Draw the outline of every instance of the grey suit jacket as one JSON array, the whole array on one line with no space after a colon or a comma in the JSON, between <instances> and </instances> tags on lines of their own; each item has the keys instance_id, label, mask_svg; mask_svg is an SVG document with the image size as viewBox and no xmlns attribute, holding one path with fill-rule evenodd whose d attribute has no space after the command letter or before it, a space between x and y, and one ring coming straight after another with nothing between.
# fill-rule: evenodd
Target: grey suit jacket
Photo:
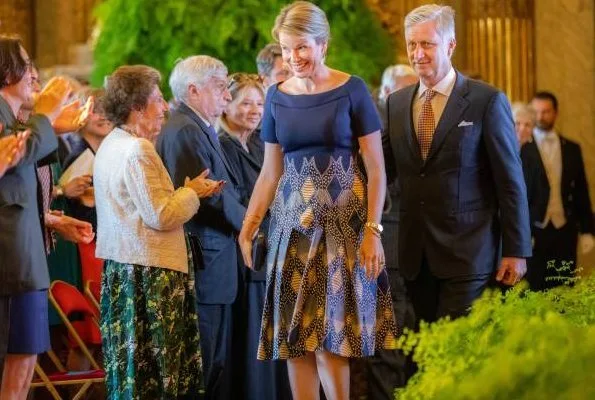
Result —
<instances>
[{"instance_id":1,"label":"grey suit jacket","mask_svg":"<svg viewBox=\"0 0 595 400\"><path fill-rule=\"evenodd\" d=\"M513 121L508 100L502 92L482 82L471 80L457 72L456 82L436 129L429 154L425 162L421 157L412 119L412 104L419 85L413 85L389 95L387 107L387 138L385 152L389 182L397 178L400 189L399 209L400 225L398 252L400 268L407 280L417 277L424 255L433 274L440 278L458 277L492 273L496 269L501 256L527 257L531 255L531 241L526 190Z\"/></svg>"},{"instance_id":2,"label":"grey suit jacket","mask_svg":"<svg viewBox=\"0 0 595 400\"><path fill-rule=\"evenodd\" d=\"M44 115L33 115L28 122L33 134L28 140L26 154L17 166L7 171L4 177L0 178L0 296L8 296L49 287L49 278L42 229L43 216L38 204L38 184L36 172L36 162L57 149L57 140L49 120ZM0 121L4 126L2 136L10 134L15 126L16 120L9 106L0 95Z\"/></svg>"}]
</instances>

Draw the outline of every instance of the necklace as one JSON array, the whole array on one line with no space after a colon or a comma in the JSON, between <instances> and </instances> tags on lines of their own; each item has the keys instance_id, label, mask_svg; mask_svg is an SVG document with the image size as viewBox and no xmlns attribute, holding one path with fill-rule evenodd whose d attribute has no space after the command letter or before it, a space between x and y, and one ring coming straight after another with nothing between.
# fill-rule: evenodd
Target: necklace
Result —
<instances>
[{"instance_id":1,"label":"necklace","mask_svg":"<svg viewBox=\"0 0 595 400\"><path fill-rule=\"evenodd\" d=\"M139 136L135 129L127 125L120 125L120 129L124 130L125 131L131 135L136 137L140 137Z\"/></svg>"}]
</instances>

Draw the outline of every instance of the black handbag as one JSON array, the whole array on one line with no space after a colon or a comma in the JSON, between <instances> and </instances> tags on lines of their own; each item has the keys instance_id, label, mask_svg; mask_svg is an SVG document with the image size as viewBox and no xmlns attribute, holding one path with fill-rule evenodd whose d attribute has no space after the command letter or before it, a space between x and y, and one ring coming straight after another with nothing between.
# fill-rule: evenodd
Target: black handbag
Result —
<instances>
[{"instance_id":1,"label":"black handbag","mask_svg":"<svg viewBox=\"0 0 595 400\"><path fill-rule=\"evenodd\" d=\"M265 232L259 231L256 237L253 242L252 251L252 266L255 271L261 271L264 265L267 251L266 244L266 237Z\"/></svg>"}]
</instances>

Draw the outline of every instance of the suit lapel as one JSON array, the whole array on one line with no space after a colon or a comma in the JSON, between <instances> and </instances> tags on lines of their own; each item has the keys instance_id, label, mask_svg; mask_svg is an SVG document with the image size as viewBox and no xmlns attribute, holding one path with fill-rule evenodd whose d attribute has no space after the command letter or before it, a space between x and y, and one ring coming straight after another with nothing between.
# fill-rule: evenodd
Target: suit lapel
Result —
<instances>
[{"instance_id":1,"label":"suit lapel","mask_svg":"<svg viewBox=\"0 0 595 400\"><path fill-rule=\"evenodd\" d=\"M219 143L214 143L212 138L208 131L209 127L205 123L196 113L185 104L181 103L178 110L189 116L200 127L207 139L213 151L217 154L221 161L224 165L230 178L235 180L233 170L229 164L225 156L222 152L221 147Z\"/></svg>"},{"instance_id":2,"label":"suit lapel","mask_svg":"<svg viewBox=\"0 0 595 400\"><path fill-rule=\"evenodd\" d=\"M467 78L457 72L457 78L451 94L448 99L445 108L439 121L438 121L426 162L438 152L448 133L456 124L460 122L463 114L469 105L469 101L465 97L468 91L468 83Z\"/></svg>"},{"instance_id":3,"label":"suit lapel","mask_svg":"<svg viewBox=\"0 0 595 400\"><path fill-rule=\"evenodd\" d=\"M561 182L561 188L562 196L570 191L570 182L568 174L568 168L566 167L571 160L571 156L568 151L569 151L569 147L567 145L567 141L559 134L561 158L561 178L560 176Z\"/></svg>"},{"instance_id":4,"label":"suit lapel","mask_svg":"<svg viewBox=\"0 0 595 400\"><path fill-rule=\"evenodd\" d=\"M547 174L544 162L540 151L536 141L535 137L534 136L531 142L524 145L526 146L530 146L527 148L530 148L533 153L533 157L539 168L544 176L547 176ZM549 185L549 180L548 182L548 187Z\"/></svg>"}]
</instances>

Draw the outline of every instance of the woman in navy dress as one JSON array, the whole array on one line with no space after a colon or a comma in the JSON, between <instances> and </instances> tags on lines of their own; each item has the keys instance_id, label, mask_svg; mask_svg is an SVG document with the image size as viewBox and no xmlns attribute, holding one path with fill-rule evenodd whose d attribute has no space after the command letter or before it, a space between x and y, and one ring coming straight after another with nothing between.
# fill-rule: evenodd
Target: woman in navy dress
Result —
<instances>
[{"instance_id":1,"label":"woman in navy dress","mask_svg":"<svg viewBox=\"0 0 595 400\"><path fill-rule=\"evenodd\" d=\"M283 59L293 73L293 78L268 89L261 133L266 146L264 165L255 187L239 239L245 263L251 267L251 242L267 210L271 207L267 262L267 288L258 353L258 359L287 359L290 383L294 399L317 399L320 382L328 399L349 399L349 358L372 356L377 348L394 348L397 332L384 263L380 222L386 187L379 118L369 92L361 79L327 67L324 63L329 37L329 27L324 11L311 3L300 0L284 8L276 19L273 35L281 45ZM365 173L360 168L358 152L365 168Z\"/></svg>"}]
</instances>

